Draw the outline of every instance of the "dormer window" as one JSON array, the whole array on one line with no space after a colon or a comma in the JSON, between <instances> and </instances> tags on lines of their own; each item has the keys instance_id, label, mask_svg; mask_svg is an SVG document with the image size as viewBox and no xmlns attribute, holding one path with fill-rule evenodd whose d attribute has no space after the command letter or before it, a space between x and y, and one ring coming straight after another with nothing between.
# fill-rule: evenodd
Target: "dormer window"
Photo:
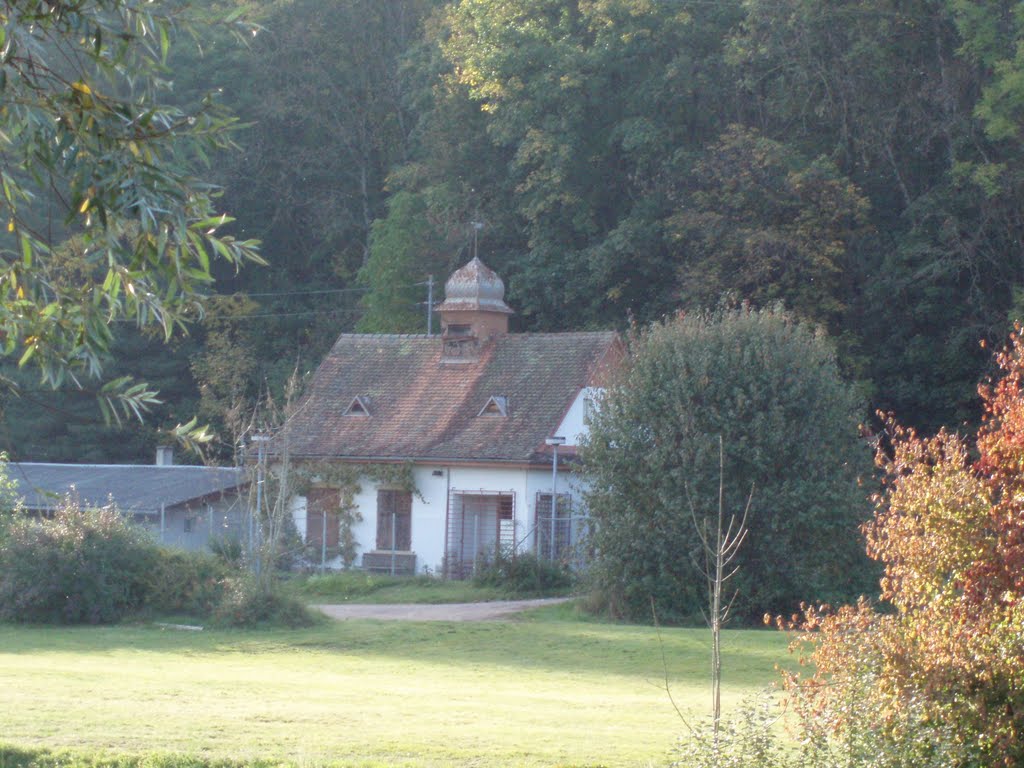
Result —
<instances>
[{"instance_id":1,"label":"dormer window","mask_svg":"<svg viewBox=\"0 0 1024 768\"><path fill-rule=\"evenodd\" d=\"M508 417L508 406L507 397L503 396L491 396L477 416L491 416Z\"/></svg>"},{"instance_id":2,"label":"dormer window","mask_svg":"<svg viewBox=\"0 0 1024 768\"><path fill-rule=\"evenodd\" d=\"M356 396L350 403L344 414L347 416L370 416L369 402L369 398L365 396Z\"/></svg>"},{"instance_id":3,"label":"dormer window","mask_svg":"<svg viewBox=\"0 0 1024 768\"><path fill-rule=\"evenodd\" d=\"M451 324L446 327L446 335L458 337L468 337L472 335L472 326L468 324Z\"/></svg>"}]
</instances>

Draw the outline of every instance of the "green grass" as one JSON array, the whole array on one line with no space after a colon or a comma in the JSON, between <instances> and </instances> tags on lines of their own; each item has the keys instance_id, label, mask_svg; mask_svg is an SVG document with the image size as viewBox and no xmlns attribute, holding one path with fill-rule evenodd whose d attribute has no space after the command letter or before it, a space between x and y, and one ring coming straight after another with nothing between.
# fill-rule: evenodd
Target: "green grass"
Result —
<instances>
[{"instance_id":1,"label":"green grass","mask_svg":"<svg viewBox=\"0 0 1024 768\"><path fill-rule=\"evenodd\" d=\"M390 604L405 603L428 604L487 601L513 599L520 595L497 587L476 586L470 581L446 580L428 576L407 577L372 574L361 572L347 572L289 578L283 585L287 592L309 602L321 602L386 603ZM550 596L567 594L567 590L551 592Z\"/></svg>"},{"instance_id":2,"label":"green grass","mask_svg":"<svg viewBox=\"0 0 1024 768\"><path fill-rule=\"evenodd\" d=\"M674 699L694 714L707 711L708 632L665 628L660 641L652 628L564 620L572 609L560 607L542 610L515 622L469 623L340 622L294 632L177 632L142 626L106 628L27 628L0 626L0 740L19 747L151 755L173 753L214 761L271 761L295 765L506 766L594 765L637 766L663 762L681 727L664 690L663 645ZM774 664L786 660L783 635L767 631L729 631L724 638L726 705L775 681ZM34 760L39 766L68 762L52 757ZM0 749L0 765L28 765L6 757Z\"/></svg>"}]
</instances>

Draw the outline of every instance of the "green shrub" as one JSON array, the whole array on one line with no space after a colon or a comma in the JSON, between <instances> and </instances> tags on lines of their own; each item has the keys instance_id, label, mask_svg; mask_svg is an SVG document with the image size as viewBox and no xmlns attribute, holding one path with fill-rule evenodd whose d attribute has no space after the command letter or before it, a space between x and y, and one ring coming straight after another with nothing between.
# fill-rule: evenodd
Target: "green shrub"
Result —
<instances>
[{"instance_id":1,"label":"green shrub","mask_svg":"<svg viewBox=\"0 0 1024 768\"><path fill-rule=\"evenodd\" d=\"M67 498L61 502L52 519L36 519L19 516L10 521L0 545L0 619L25 622L98 623L114 622L141 606L147 597L147 576L159 562L158 548L143 530L129 522L114 508L82 510L74 500Z\"/></svg>"},{"instance_id":2,"label":"green shrub","mask_svg":"<svg viewBox=\"0 0 1024 768\"><path fill-rule=\"evenodd\" d=\"M564 564L540 559L534 553L512 554L496 553L479 565L472 582L478 587L496 587L516 596L539 595L568 590L572 585L572 574Z\"/></svg>"},{"instance_id":3,"label":"green shrub","mask_svg":"<svg viewBox=\"0 0 1024 768\"><path fill-rule=\"evenodd\" d=\"M629 338L630 353L589 422L589 433L579 448L588 489L585 495L592 526L589 544L597 553L591 572L611 611L635 620L650 621L653 604L660 621L685 622L699 617L708 597L701 567L703 548L694 518L704 521L717 514L720 490L725 514L741 517L750 499L747 542L737 553L727 595L737 595L732 614L740 621L759 623L764 613L790 615L802 601L829 602L852 599L870 587L875 572L860 543L858 526L869 518L870 507L859 479L871 477L870 449L857 430L863 407L854 388L842 379L829 341L814 328L777 308L757 311L744 307L684 315L652 326Z\"/></svg>"},{"instance_id":4,"label":"green shrub","mask_svg":"<svg viewBox=\"0 0 1024 768\"><path fill-rule=\"evenodd\" d=\"M230 567L234 569L240 568L243 562L244 550L241 542L238 538L224 537L213 538L209 542L209 547L212 553Z\"/></svg>"},{"instance_id":5,"label":"green shrub","mask_svg":"<svg viewBox=\"0 0 1024 768\"><path fill-rule=\"evenodd\" d=\"M735 714L725 716L720 720L717 734L710 718L693 724L687 734L680 739L675 751L674 768L773 768L799 767L794 754L788 753L772 725L779 715L777 707L768 695L764 694L745 702ZM812 763L803 768L812 768Z\"/></svg>"},{"instance_id":6,"label":"green shrub","mask_svg":"<svg viewBox=\"0 0 1024 768\"><path fill-rule=\"evenodd\" d=\"M167 549L159 549L153 568L145 577L146 595L145 607L148 611L159 614L183 613L199 617L210 616L225 597L229 577L238 570L214 554Z\"/></svg>"},{"instance_id":7,"label":"green shrub","mask_svg":"<svg viewBox=\"0 0 1024 768\"><path fill-rule=\"evenodd\" d=\"M220 626L240 628L278 626L293 628L312 626L320 620L319 616L311 611L303 602L289 595L284 594L277 588L267 589L261 586L249 575L229 580L223 599L213 613L213 622Z\"/></svg>"}]
</instances>

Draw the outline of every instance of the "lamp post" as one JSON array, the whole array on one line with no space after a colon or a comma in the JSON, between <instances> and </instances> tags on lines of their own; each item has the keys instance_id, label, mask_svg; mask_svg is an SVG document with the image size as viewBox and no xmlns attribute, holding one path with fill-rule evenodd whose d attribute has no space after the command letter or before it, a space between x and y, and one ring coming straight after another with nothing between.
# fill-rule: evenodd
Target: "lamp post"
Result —
<instances>
[{"instance_id":1,"label":"lamp post","mask_svg":"<svg viewBox=\"0 0 1024 768\"><path fill-rule=\"evenodd\" d=\"M546 445L551 446L553 451L552 478L551 519L549 545L551 562L555 561L555 542L557 511L557 482L558 460L558 446L566 444L566 438L563 436L553 436L545 439Z\"/></svg>"}]
</instances>

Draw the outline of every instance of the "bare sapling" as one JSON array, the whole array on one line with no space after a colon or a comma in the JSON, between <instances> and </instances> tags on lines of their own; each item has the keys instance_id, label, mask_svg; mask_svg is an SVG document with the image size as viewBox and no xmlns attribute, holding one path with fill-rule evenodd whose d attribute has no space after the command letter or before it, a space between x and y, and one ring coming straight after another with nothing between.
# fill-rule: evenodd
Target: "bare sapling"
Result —
<instances>
[{"instance_id":1,"label":"bare sapling","mask_svg":"<svg viewBox=\"0 0 1024 768\"><path fill-rule=\"evenodd\" d=\"M719 482L717 512L711 520L699 518L693 499L687 495L691 516L703 550L704 562L695 564L706 580L708 591L708 609L702 608L702 613L712 635L711 679L712 691L712 725L714 748L718 750L721 713L721 673L722 669L721 640L722 629L729 619L736 592L725 602L723 595L727 582L737 573L739 566L735 561L748 532L747 522L752 502L754 489L752 484L741 518L729 513L726 523L724 493L724 441L719 435Z\"/></svg>"},{"instance_id":2,"label":"bare sapling","mask_svg":"<svg viewBox=\"0 0 1024 768\"><path fill-rule=\"evenodd\" d=\"M297 373L293 373L286 385L283 406L276 403L269 393L263 399L262 408L257 408L239 436L239 443L249 443L244 463L250 474L250 489L248 529L245 533L249 563L258 589L265 594L273 590L277 561L282 552L291 519L290 502L292 496L291 479L291 465L288 440L283 438L281 429L293 407L299 384Z\"/></svg>"}]
</instances>

